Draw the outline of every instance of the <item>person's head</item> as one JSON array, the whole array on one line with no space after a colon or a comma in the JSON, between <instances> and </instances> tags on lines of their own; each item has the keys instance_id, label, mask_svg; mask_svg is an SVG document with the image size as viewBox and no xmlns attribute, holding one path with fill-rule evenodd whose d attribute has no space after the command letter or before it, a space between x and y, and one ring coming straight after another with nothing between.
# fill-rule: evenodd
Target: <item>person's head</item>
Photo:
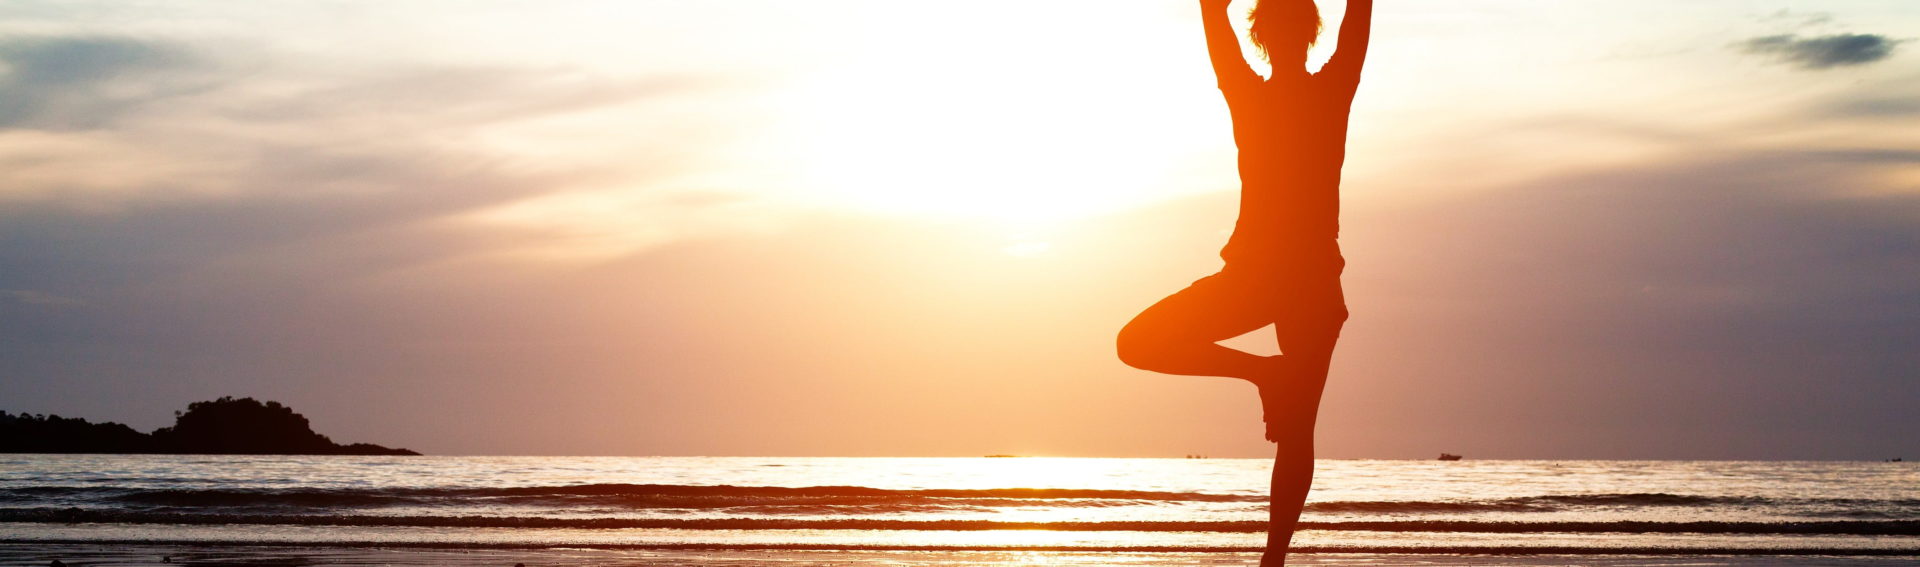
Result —
<instances>
[{"instance_id":1,"label":"person's head","mask_svg":"<svg viewBox=\"0 0 1920 567\"><path fill-rule=\"evenodd\" d=\"M1322 30L1322 22L1315 0L1259 0L1249 15L1251 41L1269 61L1276 64L1305 62L1308 49L1315 44Z\"/></svg>"}]
</instances>

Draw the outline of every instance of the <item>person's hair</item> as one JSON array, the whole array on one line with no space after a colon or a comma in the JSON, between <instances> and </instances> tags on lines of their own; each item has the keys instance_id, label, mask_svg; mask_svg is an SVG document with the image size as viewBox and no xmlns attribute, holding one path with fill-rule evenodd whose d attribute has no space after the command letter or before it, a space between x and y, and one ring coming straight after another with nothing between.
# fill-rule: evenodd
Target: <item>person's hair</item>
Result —
<instances>
[{"instance_id":1,"label":"person's hair","mask_svg":"<svg viewBox=\"0 0 1920 567\"><path fill-rule=\"evenodd\" d=\"M1272 62L1275 51L1284 55L1298 54L1304 59L1304 53L1316 43L1323 25L1315 0L1259 0L1248 16L1250 24L1250 39L1265 58Z\"/></svg>"}]
</instances>

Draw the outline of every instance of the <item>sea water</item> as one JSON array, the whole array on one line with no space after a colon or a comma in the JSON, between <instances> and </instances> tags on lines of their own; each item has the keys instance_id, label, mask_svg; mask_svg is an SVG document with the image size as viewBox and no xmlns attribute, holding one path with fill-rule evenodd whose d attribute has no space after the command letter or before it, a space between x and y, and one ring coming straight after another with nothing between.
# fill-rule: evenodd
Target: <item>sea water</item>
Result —
<instances>
[{"instance_id":1,"label":"sea water","mask_svg":"<svg viewBox=\"0 0 1920 567\"><path fill-rule=\"evenodd\" d=\"M526 547L685 549L1196 551L1258 550L1265 542L1269 461L1235 459L588 457L390 457L139 455L0 455L0 543L79 543L211 545L365 545L485 548ZM1744 554L1920 555L1920 467L1913 463L1637 461L1419 461L1321 460L1295 546L1310 551L1407 553Z\"/></svg>"}]
</instances>

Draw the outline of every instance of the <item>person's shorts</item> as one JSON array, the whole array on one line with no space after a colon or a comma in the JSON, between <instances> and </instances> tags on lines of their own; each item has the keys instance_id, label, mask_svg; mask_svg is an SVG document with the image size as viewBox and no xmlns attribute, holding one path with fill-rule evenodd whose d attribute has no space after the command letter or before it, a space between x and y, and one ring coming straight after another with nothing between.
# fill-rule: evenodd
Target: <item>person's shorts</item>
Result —
<instances>
[{"instance_id":1,"label":"person's shorts","mask_svg":"<svg viewBox=\"0 0 1920 567\"><path fill-rule=\"evenodd\" d=\"M1219 272L1196 280L1182 294L1190 293L1204 297L1206 302L1234 306L1239 309L1262 313L1260 318L1280 322L1294 321L1301 323L1323 322L1336 324L1343 323L1349 316L1340 279L1345 261L1320 266L1295 268L1248 268L1230 264Z\"/></svg>"}]
</instances>

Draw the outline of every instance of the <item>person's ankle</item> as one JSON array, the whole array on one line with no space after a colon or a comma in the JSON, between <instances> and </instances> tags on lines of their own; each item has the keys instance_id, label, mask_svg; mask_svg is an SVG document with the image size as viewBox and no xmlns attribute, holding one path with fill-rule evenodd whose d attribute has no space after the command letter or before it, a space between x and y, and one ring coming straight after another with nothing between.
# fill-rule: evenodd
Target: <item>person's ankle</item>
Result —
<instances>
[{"instance_id":1,"label":"person's ankle","mask_svg":"<svg viewBox=\"0 0 1920 567\"><path fill-rule=\"evenodd\" d=\"M1265 356L1248 369L1247 374L1239 377L1262 388L1286 375L1286 362L1282 355Z\"/></svg>"},{"instance_id":2,"label":"person's ankle","mask_svg":"<svg viewBox=\"0 0 1920 567\"><path fill-rule=\"evenodd\" d=\"M1266 357L1265 372L1265 378L1274 380L1283 379L1290 374L1291 360L1284 355L1274 355Z\"/></svg>"}]
</instances>

